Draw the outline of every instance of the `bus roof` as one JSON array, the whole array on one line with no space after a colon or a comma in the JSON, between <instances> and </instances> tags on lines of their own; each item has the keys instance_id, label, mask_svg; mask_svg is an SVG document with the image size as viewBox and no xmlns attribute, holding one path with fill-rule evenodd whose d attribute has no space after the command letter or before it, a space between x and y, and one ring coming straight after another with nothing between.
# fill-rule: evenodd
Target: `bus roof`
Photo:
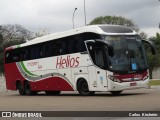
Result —
<instances>
[{"instance_id":1,"label":"bus roof","mask_svg":"<svg viewBox=\"0 0 160 120\"><path fill-rule=\"evenodd\" d=\"M106 35L133 35L138 34L135 31L128 27L117 25L89 25L91 26L86 26L82 27L67 31L63 32L55 33L40 37L33 39L27 42L20 45L18 45L18 47L22 47L27 46L34 44L40 43L52 40L65 37L75 35L77 34L89 32L94 33ZM17 45L16 46L12 46L13 48L17 48Z\"/></svg>"}]
</instances>

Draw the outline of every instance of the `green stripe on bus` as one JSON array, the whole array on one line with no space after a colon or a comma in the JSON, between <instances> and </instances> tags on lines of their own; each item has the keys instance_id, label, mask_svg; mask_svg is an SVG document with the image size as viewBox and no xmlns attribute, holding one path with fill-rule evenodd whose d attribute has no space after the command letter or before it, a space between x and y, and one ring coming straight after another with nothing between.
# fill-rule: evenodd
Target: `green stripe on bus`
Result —
<instances>
[{"instance_id":1,"label":"green stripe on bus","mask_svg":"<svg viewBox=\"0 0 160 120\"><path fill-rule=\"evenodd\" d=\"M15 46L18 48L20 48L20 45Z\"/></svg>"},{"instance_id":2,"label":"green stripe on bus","mask_svg":"<svg viewBox=\"0 0 160 120\"><path fill-rule=\"evenodd\" d=\"M20 64L25 73L32 77L36 77L39 76L28 71L23 62L20 62Z\"/></svg>"}]
</instances>

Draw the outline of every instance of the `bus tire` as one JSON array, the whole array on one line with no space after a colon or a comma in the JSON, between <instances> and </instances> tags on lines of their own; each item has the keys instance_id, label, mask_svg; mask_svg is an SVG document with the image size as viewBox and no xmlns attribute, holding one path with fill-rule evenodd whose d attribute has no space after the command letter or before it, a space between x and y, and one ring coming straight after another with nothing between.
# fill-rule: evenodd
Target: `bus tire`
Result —
<instances>
[{"instance_id":1,"label":"bus tire","mask_svg":"<svg viewBox=\"0 0 160 120\"><path fill-rule=\"evenodd\" d=\"M61 91L46 91L44 92L48 95L59 95Z\"/></svg>"},{"instance_id":2,"label":"bus tire","mask_svg":"<svg viewBox=\"0 0 160 120\"><path fill-rule=\"evenodd\" d=\"M93 91L89 91L87 82L85 81L87 80L81 79L79 82L78 80L77 89L80 95L85 96L94 95L95 92Z\"/></svg>"},{"instance_id":3,"label":"bus tire","mask_svg":"<svg viewBox=\"0 0 160 120\"><path fill-rule=\"evenodd\" d=\"M118 95L123 91L109 91L114 95Z\"/></svg>"},{"instance_id":4,"label":"bus tire","mask_svg":"<svg viewBox=\"0 0 160 120\"><path fill-rule=\"evenodd\" d=\"M17 85L17 89L20 95L25 95L25 92L23 86L21 82L18 82Z\"/></svg>"},{"instance_id":5,"label":"bus tire","mask_svg":"<svg viewBox=\"0 0 160 120\"><path fill-rule=\"evenodd\" d=\"M25 88L24 86L26 95L33 95L33 93L31 89L30 84L31 83L27 82L25 84Z\"/></svg>"}]
</instances>

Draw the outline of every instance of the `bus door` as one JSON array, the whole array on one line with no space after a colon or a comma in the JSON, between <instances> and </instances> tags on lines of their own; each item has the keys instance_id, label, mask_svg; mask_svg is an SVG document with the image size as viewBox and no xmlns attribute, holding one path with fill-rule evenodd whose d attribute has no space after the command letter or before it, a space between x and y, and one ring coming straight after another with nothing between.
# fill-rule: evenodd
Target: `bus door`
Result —
<instances>
[{"instance_id":1,"label":"bus door","mask_svg":"<svg viewBox=\"0 0 160 120\"><path fill-rule=\"evenodd\" d=\"M88 70L89 74L90 85L89 85L91 90L100 91L107 91L107 82L106 75L107 73L105 69L106 67L107 62L106 60L105 45L99 43L99 44L91 42L87 42L89 43L86 43L91 60L93 64L88 66Z\"/></svg>"}]
</instances>

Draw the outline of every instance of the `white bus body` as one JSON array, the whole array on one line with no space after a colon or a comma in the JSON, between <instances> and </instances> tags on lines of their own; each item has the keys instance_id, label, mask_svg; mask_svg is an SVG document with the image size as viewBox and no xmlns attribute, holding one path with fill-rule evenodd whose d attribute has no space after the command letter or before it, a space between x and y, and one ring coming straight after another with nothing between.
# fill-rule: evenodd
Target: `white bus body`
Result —
<instances>
[{"instance_id":1,"label":"white bus body","mask_svg":"<svg viewBox=\"0 0 160 120\"><path fill-rule=\"evenodd\" d=\"M5 72L7 88L11 90L19 90L20 95L27 94L34 94L40 91L44 91L48 94L58 94L62 91L67 91L78 90L81 95L91 95L98 91L109 91L114 94L118 94L124 90L142 88L147 88L149 81L149 76L148 67L145 54L143 47L142 41L138 34L130 28L122 26L110 25L94 25L75 29L70 31L60 33L52 34L31 40L23 44L10 47L6 49L5 54ZM113 51L109 50L113 47ZM106 45L112 45L110 47ZM121 55L123 56L121 61Z\"/></svg>"}]
</instances>

